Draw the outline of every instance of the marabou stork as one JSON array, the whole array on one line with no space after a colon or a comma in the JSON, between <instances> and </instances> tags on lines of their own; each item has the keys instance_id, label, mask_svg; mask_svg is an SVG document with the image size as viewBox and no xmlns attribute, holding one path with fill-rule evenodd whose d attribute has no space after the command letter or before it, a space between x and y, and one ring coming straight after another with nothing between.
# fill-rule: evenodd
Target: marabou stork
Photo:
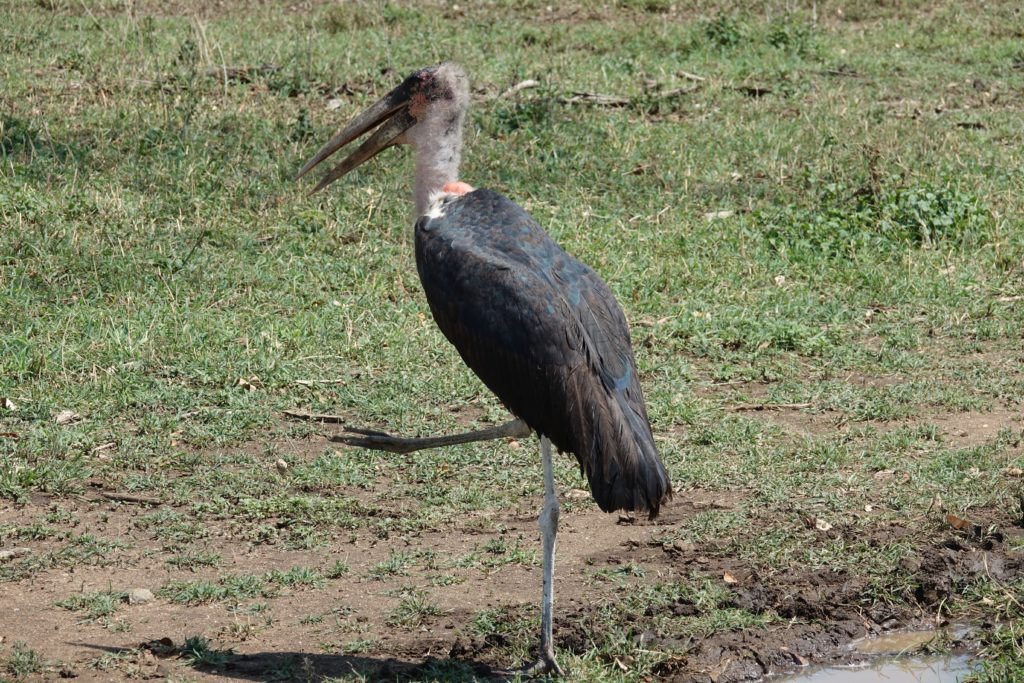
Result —
<instances>
[{"instance_id":1,"label":"marabou stork","mask_svg":"<svg viewBox=\"0 0 1024 683\"><path fill-rule=\"evenodd\" d=\"M610 289L594 271L562 250L522 208L493 190L473 188L458 179L463 124L469 101L468 79L460 65L446 62L416 71L327 142L300 171L299 178L348 143L376 127L373 134L322 179L313 191L321 189L391 145L410 144L415 150L415 254L418 273L435 322L466 363L520 420L540 436L545 496L539 523L543 541L543 571L540 658L527 672L561 674L552 644L553 566L559 510L552 471L551 445L575 455L599 507L605 511L646 511L652 519L671 496L670 480L653 441L625 318Z\"/></svg>"}]
</instances>

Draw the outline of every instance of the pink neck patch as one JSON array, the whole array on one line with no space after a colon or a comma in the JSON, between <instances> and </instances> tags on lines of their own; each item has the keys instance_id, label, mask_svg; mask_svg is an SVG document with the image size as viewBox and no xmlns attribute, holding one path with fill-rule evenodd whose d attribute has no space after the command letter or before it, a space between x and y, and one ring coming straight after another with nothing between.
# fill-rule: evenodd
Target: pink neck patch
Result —
<instances>
[{"instance_id":1,"label":"pink neck patch","mask_svg":"<svg viewBox=\"0 0 1024 683\"><path fill-rule=\"evenodd\" d=\"M475 188L464 182L460 181L456 181L445 184L442 188L442 192L451 194L462 195L472 192Z\"/></svg>"}]
</instances>

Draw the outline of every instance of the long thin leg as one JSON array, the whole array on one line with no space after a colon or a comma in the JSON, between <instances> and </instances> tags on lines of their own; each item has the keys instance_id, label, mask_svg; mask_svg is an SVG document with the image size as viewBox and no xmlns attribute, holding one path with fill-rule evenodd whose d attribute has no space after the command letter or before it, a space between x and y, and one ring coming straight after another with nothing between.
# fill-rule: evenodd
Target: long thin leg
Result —
<instances>
[{"instance_id":1,"label":"long thin leg","mask_svg":"<svg viewBox=\"0 0 1024 683\"><path fill-rule=\"evenodd\" d=\"M539 525L542 536L543 556L542 603L540 653L538 662L525 671L532 676L547 673L565 675L555 659L552 633L553 585L554 560L556 545L556 537L560 512L560 507L555 489L552 463L551 444L547 437L541 436L541 449L543 462L545 491L543 508L539 520Z\"/></svg>"},{"instance_id":2,"label":"long thin leg","mask_svg":"<svg viewBox=\"0 0 1024 683\"><path fill-rule=\"evenodd\" d=\"M549 674L564 676L564 672L555 659L553 640L553 580L556 539L560 510L554 483L551 442L546 437L540 437L544 479L544 503L539 519L539 527L542 535L543 559L541 633L539 659L535 664L518 671L529 676ZM517 419L498 426L476 431L440 437L407 438L395 437L382 432L349 427L345 427L346 431L360 436L337 435L330 437L331 441L354 446L403 454L419 450L507 437L524 438L532 432L523 420Z\"/></svg>"},{"instance_id":3,"label":"long thin leg","mask_svg":"<svg viewBox=\"0 0 1024 683\"><path fill-rule=\"evenodd\" d=\"M497 426L459 434L435 437L407 438L392 436L383 432L346 426L345 431L361 436L338 435L331 436L329 440L352 446L403 454L425 449L503 438L524 438L530 435L531 431L524 421L516 419Z\"/></svg>"}]
</instances>

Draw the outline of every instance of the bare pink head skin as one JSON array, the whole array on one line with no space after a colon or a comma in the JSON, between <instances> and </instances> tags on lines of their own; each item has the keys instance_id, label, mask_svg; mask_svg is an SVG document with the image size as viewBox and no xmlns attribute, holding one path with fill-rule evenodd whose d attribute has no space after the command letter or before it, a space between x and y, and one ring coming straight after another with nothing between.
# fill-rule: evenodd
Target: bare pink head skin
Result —
<instances>
[{"instance_id":1,"label":"bare pink head skin","mask_svg":"<svg viewBox=\"0 0 1024 683\"><path fill-rule=\"evenodd\" d=\"M355 118L317 152L306 164L297 176L302 176L338 150L370 130L377 128L368 139L327 174L313 190L318 191L392 145L407 144L415 149L415 177L413 195L417 216L425 214L431 203L446 194L464 194L473 190L471 186L458 180L458 171L461 155L463 126L470 99L468 78L460 65L450 62L415 71L400 85Z\"/></svg>"}]
</instances>

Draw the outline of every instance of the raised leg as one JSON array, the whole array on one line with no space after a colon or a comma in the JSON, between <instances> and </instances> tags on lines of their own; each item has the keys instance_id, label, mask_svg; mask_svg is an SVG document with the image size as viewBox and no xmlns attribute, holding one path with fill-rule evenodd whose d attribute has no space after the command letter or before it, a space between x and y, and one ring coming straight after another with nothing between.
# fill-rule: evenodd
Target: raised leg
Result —
<instances>
[{"instance_id":1,"label":"raised leg","mask_svg":"<svg viewBox=\"0 0 1024 683\"><path fill-rule=\"evenodd\" d=\"M331 436L329 440L352 446L403 454L425 449L503 438L524 438L530 435L531 431L524 421L516 419L500 425L480 430L452 435L435 437L409 438L397 437L378 431L345 426L346 431L360 436L339 435Z\"/></svg>"},{"instance_id":2,"label":"raised leg","mask_svg":"<svg viewBox=\"0 0 1024 683\"><path fill-rule=\"evenodd\" d=\"M552 463L551 442L542 435L541 440L545 492L543 508L539 520L539 525L542 536L543 557L542 602L540 654L537 663L523 671L529 675L554 674L561 676L565 674L555 659L552 633L553 585L554 560L560 507L555 490Z\"/></svg>"}]
</instances>

